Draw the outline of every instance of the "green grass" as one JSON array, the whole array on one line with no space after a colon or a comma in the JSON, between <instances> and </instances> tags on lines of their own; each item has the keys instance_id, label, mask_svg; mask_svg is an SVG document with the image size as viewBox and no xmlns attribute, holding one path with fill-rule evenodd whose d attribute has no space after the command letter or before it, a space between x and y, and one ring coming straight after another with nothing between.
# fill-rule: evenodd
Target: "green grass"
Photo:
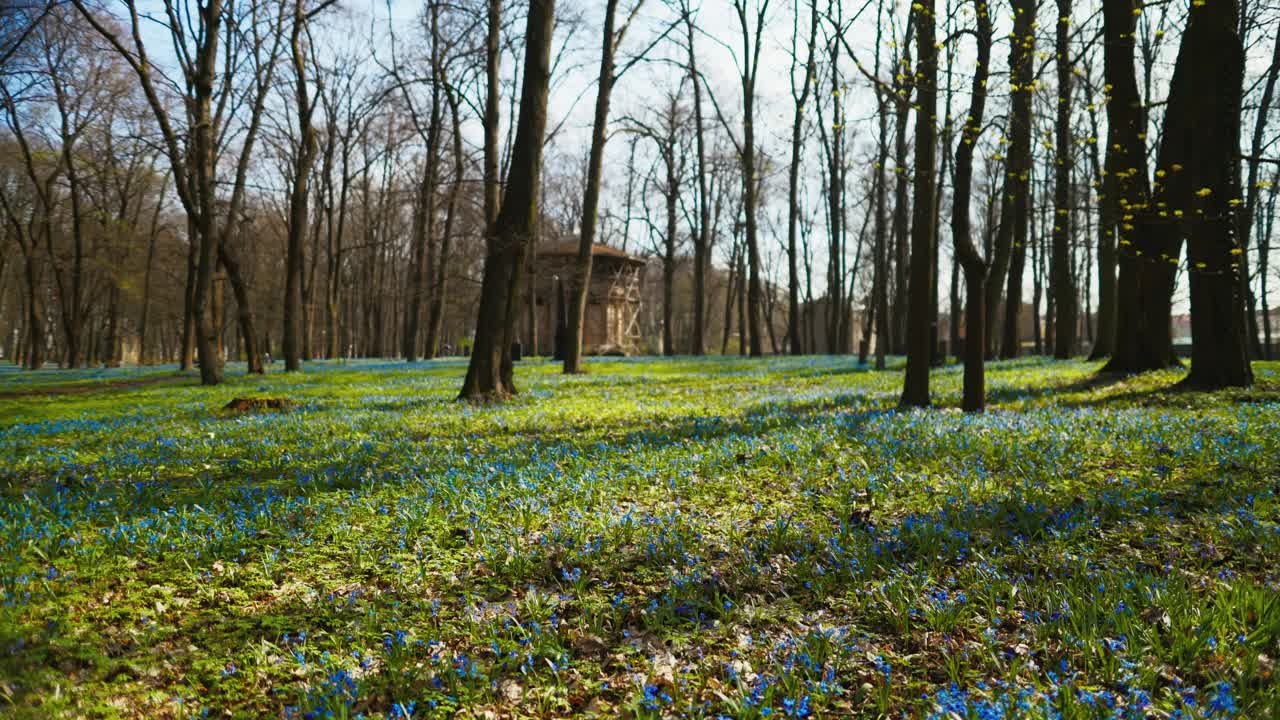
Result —
<instances>
[{"instance_id":1,"label":"green grass","mask_svg":"<svg viewBox=\"0 0 1280 720\"><path fill-rule=\"evenodd\" d=\"M592 360L590 375L563 378L556 363L532 362L518 367L519 399L502 406L454 403L464 367L460 362L316 364L300 374L247 377L233 368L225 386L132 382L172 370L0 372L0 717L611 717L1264 718L1280 716L1280 497L1280 364L1259 364L1257 389L1204 395L1174 392L1174 372L1111 383L1090 382L1097 365L1026 360L994 365L989 375L993 411L976 417L959 414L959 368L935 373L935 411L897 412L901 372L870 372L845 358ZM219 408L242 396L285 397L298 403L292 412L226 415Z\"/></svg>"}]
</instances>

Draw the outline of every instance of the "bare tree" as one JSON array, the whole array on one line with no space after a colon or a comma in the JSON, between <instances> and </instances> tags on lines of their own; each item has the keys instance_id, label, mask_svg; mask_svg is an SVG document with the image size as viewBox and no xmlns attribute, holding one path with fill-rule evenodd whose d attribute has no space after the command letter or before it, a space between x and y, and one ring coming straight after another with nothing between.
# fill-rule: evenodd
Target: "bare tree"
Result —
<instances>
[{"instance_id":1,"label":"bare tree","mask_svg":"<svg viewBox=\"0 0 1280 720\"><path fill-rule=\"evenodd\" d=\"M771 0L755 0L753 5L747 0L733 0L733 9L738 22L741 38L741 49L733 52L743 94L742 101L743 113L741 138L733 133L714 95L710 95L719 120L734 145L741 167L746 260L748 272L746 291L747 298L745 322L740 323L746 332L750 355L755 358L763 355L761 334L762 292L760 277L760 255L758 237L759 178L755 122L756 87L765 27Z\"/></svg>"},{"instance_id":2,"label":"bare tree","mask_svg":"<svg viewBox=\"0 0 1280 720\"><path fill-rule=\"evenodd\" d=\"M186 228L196 255L191 294L191 316L198 329L196 340L202 384L217 385L222 379L221 355L218 349L218 332L208 311L214 269L220 255L219 204L217 194L216 163L228 107L239 105L233 101L235 73L217 74L222 64L241 54L255 56L262 51L261 36L239 31L240 20L257 23L260 4L250 1L243 8L233 0L165 0L163 18L152 18L171 38L181 79L178 83L156 73L147 49L140 13L134 0L122 0L130 25L127 37L93 13L85 0L72 0L83 17L108 42L133 70L154 115L175 181L174 187L188 220ZM176 125L162 96L161 82L166 92L180 97L185 111L182 125ZM261 103L251 103L250 126L254 127L261 112ZM250 142L243 142L240 167L246 167ZM255 44L250 49L240 46L247 39ZM277 16L276 28L283 27L283 18ZM222 52L223 38L232 45ZM238 168L237 186L241 182Z\"/></svg>"},{"instance_id":3,"label":"bare tree","mask_svg":"<svg viewBox=\"0 0 1280 720\"><path fill-rule=\"evenodd\" d=\"M501 208L490 232L489 247L485 261L473 351L460 397L467 400L499 399L516 393L509 349L514 333L522 270L527 249L537 231L538 205L543 146L547 117L546 110L551 66L550 54L554 24L554 0L531 0L527 22L524 76L519 118L510 169Z\"/></svg>"},{"instance_id":4,"label":"bare tree","mask_svg":"<svg viewBox=\"0 0 1280 720\"><path fill-rule=\"evenodd\" d=\"M37 163L26 136L17 100L7 85L0 84L7 123L21 154L24 174L29 181L30 195L26 198L18 197L18 189L25 184L9 178L0 184L0 202L11 230L10 235L18 245L23 261L23 270L26 287L26 326L27 332L26 367L39 370L45 363L46 328L43 295L43 275L46 265L43 250L52 231L55 196L55 184L61 172L61 164ZM11 176L18 173L10 171Z\"/></svg>"},{"instance_id":5,"label":"bare tree","mask_svg":"<svg viewBox=\"0 0 1280 720\"><path fill-rule=\"evenodd\" d=\"M437 204L444 116L444 88L442 40L440 28L441 1L433 0L426 6L426 22L428 26L430 103L425 121L409 89L411 82L403 77L401 63L396 54L393 31L391 65L388 70L400 92L414 128L423 142L425 155L414 198L409 260L406 277L407 294L400 350L408 363L417 360L424 301L428 293L428 275L433 271L437 214ZM428 357L435 356L433 347L425 351Z\"/></svg>"},{"instance_id":6,"label":"bare tree","mask_svg":"<svg viewBox=\"0 0 1280 720\"><path fill-rule=\"evenodd\" d=\"M687 69L690 78L693 95L693 116L696 152L697 200L698 204L697 221L693 233L693 294L694 310L690 344L692 355L702 355L705 351L705 337L707 317L706 277L711 255L711 199L708 184L709 165L707 155L702 98L703 92L703 80L698 69L695 41L697 34L694 13L689 0L681 0L679 8L686 33Z\"/></svg>"},{"instance_id":7,"label":"bare tree","mask_svg":"<svg viewBox=\"0 0 1280 720\"><path fill-rule=\"evenodd\" d=\"M969 106L955 155L954 194L951 223L952 237L956 260L963 269L965 280L965 313L964 370L962 407L967 412L981 412L985 407L985 367L987 315L985 306L990 260L981 255L972 239L971 218L973 159L978 141L983 132L993 32L993 25L987 0L974 0L976 60ZM952 317L953 325L959 318Z\"/></svg>"},{"instance_id":8,"label":"bare tree","mask_svg":"<svg viewBox=\"0 0 1280 720\"><path fill-rule=\"evenodd\" d=\"M1169 326L1176 251L1155 227L1144 138L1146 122L1144 105L1138 91L1134 66L1136 3L1132 0L1104 0L1105 82L1110 90L1106 107L1108 123L1108 150L1107 173L1116 177L1115 197L1118 228L1118 267L1117 318L1112 356L1103 369L1107 372L1130 373L1163 368L1176 364Z\"/></svg>"},{"instance_id":9,"label":"bare tree","mask_svg":"<svg viewBox=\"0 0 1280 720\"><path fill-rule=\"evenodd\" d=\"M1002 354L1007 357L1016 355L1020 345L1018 318L1020 314L1022 277L1022 262L1025 258L1029 230L1031 191L1029 179L1032 167L1031 133L1035 70L1034 64L1036 0L1014 0L1013 32L1010 37L1011 103L1005 173L999 224L994 243L986 300L989 355L995 354L996 321L999 316L1001 294L1007 277L1011 292L1005 293Z\"/></svg>"},{"instance_id":10,"label":"bare tree","mask_svg":"<svg viewBox=\"0 0 1280 720\"><path fill-rule=\"evenodd\" d=\"M292 0L290 46L294 85L294 107L298 138L292 171L292 187L290 192L284 311L283 352L287 371L300 370L303 353L303 277L305 254L304 239L308 228L311 173L318 153L318 145L313 120L316 105L311 95L310 86L314 70L308 71L311 21L325 9L333 5L336 0L323 0L308 9L306 0Z\"/></svg>"},{"instance_id":11,"label":"bare tree","mask_svg":"<svg viewBox=\"0 0 1280 720\"><path fill-rule=\"evenodd\" d=\"M1277 82L1280 78L1280 32L1278 32L1274 44L1270 64L1266 72L1253 129L1247 161L1248 169L1244 205L1238 217L1239 228L1237 232L1241 240L1241 246L1244 251L1241 256L1242 271L1240 276L1245 285L1243 292L1248 293L1251 344L1256 346L1257 336L1255 304L1248 283L1249 275L1247 261L1253 226L1257 215L1260 192L1259 169L1266 130L1275 96ZM1259 238L1259 263L1264 269L1269 259L1267 250L1263 249L1264 239ZM1265 331L1267 338L1260 355L1265 359L1271 359L1270 332ZM1262 314L1264 325L1270 325L1265 308ZM1266 271L1261 269L1260 275L1265 285Z\"/></svg>"},{"instance_id":12,"label":"bare tree","mask_svg":"<svg viewBox=\"0 0 1280 720\"><path fill-rule=\"evenodd\" d=\"M1198 388L1248 387L1253 381L1245 315L1247 282L1242 281L1244 249L1235 206L1239 203L1239 159L1245 51L1240 33L1239 0L1219 0L1205 5L1193 5L1174 69L1162 138L1160 170L1166 173L1158 201L1185 211L1175 232L1186 234L1189 261L1192 341L1191 368L1183 383ZM1202 62L1212 54L1216 62ZM1175 163L1185 168L1174 172Z\"/></svg>"},{"instance_id":13,"label":"bare tree","mask_svg":"<svg viewBox=\"0 0 1280 720\"><path fill-rule=\"evenodd\" d=\"M812 88L816 71L816 61L818 22L817 0L809 0L808 56L801 70L803 77L797 88L795 76L798 67L799 37L799 1L794 7L792 40L793 50L790 77L794 107L788 189L788 223L787 246L788 278L788 314L787 333L788 347L791 354L799 355L805 352L801 334L801 309L800 302L797 241L800 210L799 190L801 161L803 150L805 110Z\"/></svg>"},{"instance_id":14,"label":"bare tree","mask_svg":"<svg viewBox=\"0 0 1280 720\"><path fill-rule=\"evenodd\" d=\"M680 244L677 221L681 193L686 181L687 163L681 137L686 121L685 109L679 104L680 92L669 92L661 109L657 111L657 123L653 124L631 117L626 118L631 131L654 143L658 153L658 163L661 167L661 178L652 181L663 198L665 225L656 235L661 238L660 249L663 282L662 337L663 355L675 355L677 351L674 327L674 291L677 254Z\"/></svg>"},{"instance_id":15,"label":"bare tree","mask_svg":"<svg viewBox=\"0 0 1280 720\"><path fill-rule=\"evenodd\" d=\"M935 34L935 0L924 0L912 5L916 16L918 65L916 76L918 110L916 116L914 186L909 313L907 332L907 365L901 402L903 406L925 407L929 405L929 372L932 359L930 314L933 306L932 297L935 281L933 270L935 203L935 163L938 61Z\"/></svg>"},{"instance_id":16,"label":"bare tree","mask_svg":"<svg viewBox=\"0 0 1280 720\"><path fill-rule=\"evenodd\" d=\"M592 133L584 192L578 252L573 281L570 288L572 298L568 306L568 331L566 335L567 344L563 356L563 372L567 374L582 372L582 334L590 284L593 251L598 223L599 198L610 103L613 89L622 73L615 71L615 54L643 1L638 0L627 19L615 31L618 0L606 0L600 65ZM624 73L629 65L621 69Z\"/></svg>"},{"instance_id":17,"label":"bare tree","mask_svg":"<svg viewBox=\"0 0 1280 720\"><path fill-rule=\"evenodd\" d=\"M1073 167L1073 137L1071 124L1073 69L1070 53L1071 0L1057 0L1056 40L1055 44L1057 85L1056 130L1056 147L1054 165L1054 214L1052 221L1051 291L1056 310L1054 341L1054 356L1060 359L1070 358L1075 350L1077 320L1076 294L1071 257L1071 186Z\"/></svg>"}]
</instances>

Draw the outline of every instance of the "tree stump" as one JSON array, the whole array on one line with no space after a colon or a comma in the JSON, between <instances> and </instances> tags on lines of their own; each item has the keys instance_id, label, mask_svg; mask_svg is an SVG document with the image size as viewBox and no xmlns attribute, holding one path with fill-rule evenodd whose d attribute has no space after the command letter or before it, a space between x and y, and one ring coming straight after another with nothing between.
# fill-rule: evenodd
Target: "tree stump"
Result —
<instances>
[{"instance_id":1,"label":"tree stump","mask_svg":"<svg viewBox=\"0 0 1280 720\"><path fill-rule=\"evenodd\" d=\"M235 398L224 406L223 410L228 412L237 413L268 411L275 411L286 412L293 408L293 402L285 398Z\"/></svg>"}]
</instances>

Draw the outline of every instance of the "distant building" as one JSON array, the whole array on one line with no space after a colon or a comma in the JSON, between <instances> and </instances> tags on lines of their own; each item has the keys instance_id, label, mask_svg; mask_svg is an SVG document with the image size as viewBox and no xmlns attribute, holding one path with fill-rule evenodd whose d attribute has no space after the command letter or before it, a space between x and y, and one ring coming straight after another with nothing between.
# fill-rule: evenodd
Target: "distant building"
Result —
<instances>
[{"instance_id":1,"label":"distant building","mask_svg":"<svg viewBox=\"0 0 1280 720\"><path fill-rule=\"evenodd\" d=\"M1174 314L1171 320L1171 330L1175 351L1179 356L1190 357L1193 340L1190 313ZM1280 357L1280 308L1270 310L1271 342L1272 346L1270 356L1274 358ZM1261 347L1265 340L1265 317L1259 308L1256 321L1257 325L1259 347L1263 357L1267 356L1266 350Z\"/></svg>"},{"instance_id":2,"label":"distant building","mask_svg":"<svg viewBox=\"0 0 1280 720\"><path fill-rule=\"evenodd\" d=\"M642 336L639 320L642 284L646 262L642 259L606 245L594 244L592 254L592 271L583 328L583 353L596 355L613 354L630 355L640 352ZM578 252L578 243L572 242L539 249L534 262L535 315L537 324L537 354L547 356L556 355L557 327L562 321L562 313L567 313L568 293L574 274Z\"/></svg>"}]
</instances>

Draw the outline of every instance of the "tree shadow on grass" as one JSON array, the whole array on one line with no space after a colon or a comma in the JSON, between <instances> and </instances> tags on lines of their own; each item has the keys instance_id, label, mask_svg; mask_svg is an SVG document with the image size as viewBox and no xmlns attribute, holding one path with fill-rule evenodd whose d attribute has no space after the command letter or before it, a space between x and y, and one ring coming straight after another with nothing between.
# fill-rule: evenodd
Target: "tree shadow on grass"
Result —
<instances>
[{"instance_id":1,"label":"tree shadow on grass","mask_svg":"<svg viewBox=\"0 0 1280 720\"><path fill-rule=\"evenodd\" d=\"M894 412L892 398L884 393L851 391L832 395L814 393L792 399L784 396L744 407L739 415L694 415L657 419L647 417L610 419L602 422L569 421L543 426L523 424L495 427L479 437L460 429L404 435L407 441L417 443L464 438L475 442L477 451L495 453L518 472L527 459L593 447L632 455L643 452L661 453L689 442L712 443L730 438L747 441L837 418L842 432L856 434L872 419ZM378 474L378 460L344 457L321 459L306 468L307 474L336 481L297 483L287 466L259 469L251 481L233 463L198 476L167 478L151 502L132 492L121 519L125 522L197 503L210 512L242 502L236 488L272 489L292 497L331 492L349 492L366 481L360 478L349 479L352 462L370 462L370 471ZM1208 395L1179 391L1173 386L1153 386L1138 379L1091 375L1065 382L1024 390L997 388L990 391L991 404L998 406L1038 400L1065 407L1142 405L1184 408L1189 398L1212 404L1222 403L1223 394ZM375 398L367 408L376 412L402 412L407 409L446 405L449 401L436 395L400 399ZM1238 393L1239 402L1280 402L1280 383L1271 380L1264 389ZM672 377L656 380L661 384L681 384L688 379ZM24 482L27 491L40 483ZM865 368L856 367L849 372L866 372ZM47 491L55 495L59 488L49 487Z\"/></svg>"},{"instance_id":2,"label":"tree shadow on grass","mask_svg":"<svg viewBox=\"0 0 1280 720\"><path fill-rule=\"evenodd\" d=\"M805 576L784 571L774 585L752 573L732 573L712 584L652 587L653 598L696 608L711 608L727 599L740 606L759 593L779 593L803 607L822 605L826 593L860 592L899 568L910 568L925 560L953 565L977 558L999 565L1006 555L1033 552L1036 545L1081 532L1094 541L1138 518L1161 516L1175 520L1210 514L1268 482L1259 474L1247 474L1231 483L1210 482L1201 477L1186 477L1140 494L1140 502L1102 483L1086 493L1051 501L1011 492L984 502L953 505L934 511L880 519L842 529L796 526L783 535L769 538L764 527L749 531L743 539L758 564L767 567L770 557L831 547L822 537L844 531L842 546L860 545L874 561L849 575L830 580L821 593L807 588ZM280 633L303 628L336 634L345 631L351 618L329 603L318 607L296 595L269 602L255 602L239 606L201 605L175 619L173 647L201 646L198 652L181 652L166 658L176 666L165 672L190 676L196 659L234 658L241 648L279 641ZM172 684L164 675L148 681L147 670L159 660L148 643L133 643L123 647L79 648L51 637L47 631L24 633L8 628L0 630L0 667L16 686L13 701L20 705L49 691L52 675L79 675L82 685L125 679ZM665 562L646 559L640 543L605 549L587 571L607 581L628 575L640 565L651 564L657 572ZM531 572L504 576L501 581L514 590L530 583L555 584L554 566L530 562ZM1143 534L1142 543L1152 551L1151 562L1134 566L1134 572L1158 572L1163 535ZM688 637L687 623L653 628L655 635L666 640ZM1079 571L1079 567L1044 567L1046 578ZM602 639L606 646L621 646L626 640L618 633ZM879 629L892 641L909 641L887 626ZM429 621L424 617L401 616L408 627ZM411 612L392 597L383 605ZM571 618L572 606L563 611Z\"/></svg>"},{"instance_id":3,"label":"tree shadow on grass","mask_svg":"<svg viewBox=\"0 0 1280 720\"><path fill-rule=\"evenodd\" d=\"M1184 385L1182 376L1168 371L1154 371L1136 374L1113 373L1098 371L1064 382L1051 382L1024 387L1008 385L989 386L987 393L988 404L995 407L1006 406L1016 410L1024 403L1066 408L1096 408L1113 407L1191 409L1220 407L1227 404L1280 402L1280 378L1265 364L1255 363L1256 384L1249 388L1233 388L1211 391Z\"/></svg>"},{"instance_id":4,"label":"tree shadow on grass","mask_svg":"<svg viewBox=\"0 0 1280 720\"><path fill-rule=\"evenodd\" d=\"M1152 384L1152 379L1141 376L1114 377L1101 379L1096 387L1083 389L1086 394L1076 397L1063 397L1056 405L1069 408L1090 408L1121 407L1156 409L1179 409L1186 410L1219 408L1235 404L1264 404L1280 402L1280 382L1263 380L1248 388L1231 388L1214 391L1206 391L1183 384L1181 380ZM1088 392L1105 388L1115 388L1112 392Z\"/></svg>"},{"instance_id":5,"label":"tree shadow on grass","mask_svg":"<svg viewBox=\"0 0 1280 720\"><path fill-rule=\"evenodd\" d=\"M837 589L855 590L875 581L886 568L906 567L938 556L950 562L966 562L976 551L997 558L1080 531L1095 539L1105 530L1156 513L1175 519L1205 514L1269 482L1260 472L1235 470L1233 483L1206 483L1200 478L1184 477L1141 493L1142 502L1127 502L1107 484L1098 483L1081 494L1052 501L1011 492L984 502L951 505L937 511L871 519L848 531L860 542L877 546L877 567L837 581ZM689 440L705 442L733 437L751 440L839 415L842 430L855 434L870 421L893 411L870 394L851 393L758 403L733 416L690 416L648 428L646 417L615 424L604 452L621 455L664 452ZM1137 405L1144 401L1169 403L1169 407L1185 407L1185 394L1166 386L1117 388L1125 379L1092 376L1035 389L1038 398L1115 390L1095 397L1065 398L1059 404L1067 407L1091 405ZM214 648L252 636L267 637L279 631L268 622L255 619L248 609L228 609L226 618L191 619L181 633L200 636ZM28 647L30 654L0 660L0 667L19 679L36 678L50 666L103 674L113 670L88 666L67 647L47 643L42 647ZM501 451L516 470L523 469L525 458L583 447L583 438L573 435L600 429L587 424L560 427L566 435L521 437L513 447ZM250 559L279 538L247 536L202 559L209 562L247 550ZM617 548L604 556L601 571L617 576L628 563L646 562L637 548ZM689 597L689 602L713 602L719 594L737 601L759 590L741 578L737 583L705 589L708 598ZM195 500L177 493L152 507L128 507L125 522ZM822 599L805 590L803 577L788 575L782 580L788 593L802 603L818 603ZM805 535L815 530L797 528L782 540L797 552L827 545ZM289 488L289 494L344 493L355 485L329 486L316 484ZM1280 388L1273 382L1243 395L1260 403L1280 399ZM514 588L529 580L553 582L556 576L539 565L542 575L504 577ZM238 499L228 491L205 505L212 512L224 510ZM284 603L271 614L285 618L305 615L309 609ZM0 652L7 652L18 639L15 630L0 629ZM232 488L246 486L249 481L235 471L218 478ZM744 539L749 543L766 542L754 529ZM48 688L23 686L18 693L40 693ZM144 648L134 648L135 658L147 659ZM1222 402L1217 395L1204 395L1206 402ZM833 518L833 523L851 523L847 518ZM1025 394L1006 402L1027 399ZM333 462L335 468L350 461Z\"/></svg>"},{"instance_id":6,"label":"tree shadow on grass","mask_svg":"<svg viewBox=\"0 0 1280 720\"><path fill-rule=\"evenodd\" d=\"M1122 376L1093 373L1064 383L1055 383L1039 384L1028 387L1020 387L1009 385L1001 385L987 388L987 401L990 406L1010 405L1022 402L1044 400L1053 396L1061 396L1069 394L1096 392L1119 384L1129 379Z\"/></svg>"}]
</instances>

